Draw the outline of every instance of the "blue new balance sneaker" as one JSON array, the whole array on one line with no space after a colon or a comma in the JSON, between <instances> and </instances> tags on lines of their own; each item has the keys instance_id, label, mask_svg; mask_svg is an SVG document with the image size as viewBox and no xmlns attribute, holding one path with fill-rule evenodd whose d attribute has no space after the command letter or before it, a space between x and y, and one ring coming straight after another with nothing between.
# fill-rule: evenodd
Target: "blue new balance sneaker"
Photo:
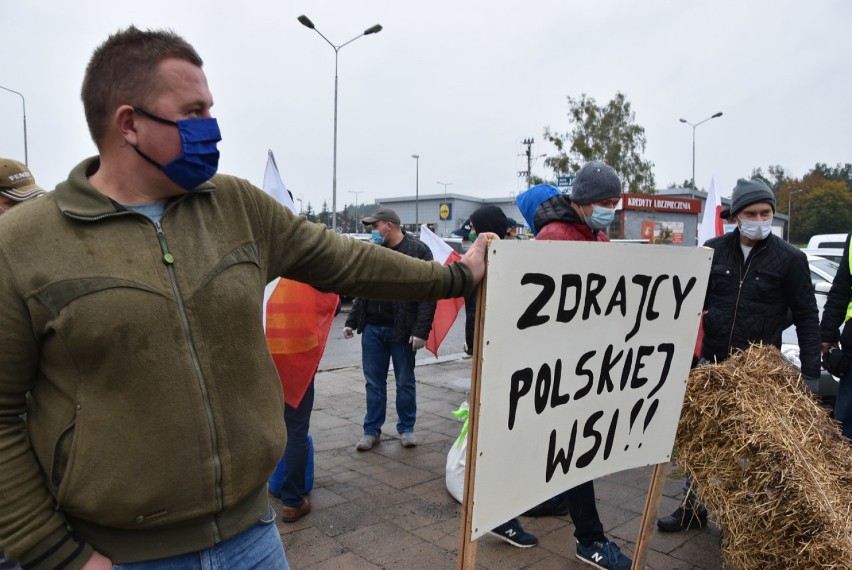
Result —
<instances>
[{"instance_id":1,"label":"blue new balance sneaker","mask_svg":"<svg viewBox=\"0 0 852 570\"><path fill-rule=\"evenodd\" d=\"M604 542L595 542L589 546L584 546L577 541L577 550L576 557L583 562L601 570L629 570L632 565L632 560L623 554L617 546L608 540Z\"/></svg>"},{"instance_id":2,"label":"blue new balance sneaker","mask_svg":"<svg viewBox=\"0 0 852 570\"><path fill-rule=\"evenodd\" d=\"M533 535L525 531L522 527L518 519L515 518L503 524L488 532L514 546L521 548L528 548L538 544L538 539Z\"/></svg>"}]
</instances>

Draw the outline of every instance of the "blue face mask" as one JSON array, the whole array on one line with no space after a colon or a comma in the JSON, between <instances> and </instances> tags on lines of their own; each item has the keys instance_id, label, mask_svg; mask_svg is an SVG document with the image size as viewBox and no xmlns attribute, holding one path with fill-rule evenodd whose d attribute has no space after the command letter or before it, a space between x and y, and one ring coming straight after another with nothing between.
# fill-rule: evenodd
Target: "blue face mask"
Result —
<instances>
[{"instance_id":1,"label":"blue face mask","mask_svg":"<svg viewBox=\"0 0 852 570\"><path fill-rule=\"evenodd\" d=\"M615 209L608 208L596 205L593 205L593 213L586 221L588 226L593 229L604 230L611 225L614 219Z\"/></svg>"},{"instance_id":2,"label":"blue face mask","mask_svg":"<svg viewBox=\"0 0 852 570\"><path fill-rule=\"evenodd\" d=\"M379 245L383 245L384 241L384 237L382 236L380 231L378 229L374 229L371 233L371 241L376 244Z\"/></svg>"},{"instance_id":3,"label":"blue face mask","mask_svg":"<svg viewBox=\"0 0 852 570\"><path fill-rule=\"evenodd\" d=\"M134 107L134 111L143 116L154 121L173 126L178 129L182 144L182 152L177 158L164 165L158 163L137 148L133 147L139 155L162 170L171 180L186 190L190 191L211 178L217 173L219 154L216 143L222 139L216 118L182 119L174 122L152 114L139 108Z\"/></svg>"}]
</instances>

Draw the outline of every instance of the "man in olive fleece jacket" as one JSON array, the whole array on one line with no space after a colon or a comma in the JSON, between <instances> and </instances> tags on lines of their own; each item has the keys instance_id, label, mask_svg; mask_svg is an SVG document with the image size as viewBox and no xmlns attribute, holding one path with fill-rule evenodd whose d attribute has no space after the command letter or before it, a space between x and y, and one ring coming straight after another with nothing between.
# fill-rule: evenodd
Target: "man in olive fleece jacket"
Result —
<instances>
[{"instance_id":1,"label":"man in olive fleece jacket","mask_svg":"<svg viewBox=\"0 0 852 570\"><path fill-rule=\"evenodd\" d=\"M216 549L218 555L239 540L274 541L255 565L287 568L286 556L268 512L266 481L281 456L286 441L280 383L260 325L264 286L277 275L305 282L321 290L398 300L431 300L468 294L483 275L486 238L479 241L459 264L445 267L347 239L296 216L246 181L216 173L218 128L210 114L212 100L198 56L189 44L172 32L129 29L113 34L92 56L82 88L87 121L101 155L81 162L57 189L0 223L0 481L0 545L26 568L112 568L112 564L154 560Z\"/></svg>"}]
</instances>

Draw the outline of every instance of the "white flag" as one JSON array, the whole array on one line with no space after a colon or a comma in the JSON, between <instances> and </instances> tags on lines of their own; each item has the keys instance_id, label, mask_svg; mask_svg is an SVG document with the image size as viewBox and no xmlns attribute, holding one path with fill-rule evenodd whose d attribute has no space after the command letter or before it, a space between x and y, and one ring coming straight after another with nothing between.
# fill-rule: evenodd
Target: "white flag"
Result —
<instances>
[{"instance_id":1,"label":"white flag","mask_svg":"<svg viewBox=\"0 0 852 570\"><path fill-rule=\"evenodd\" d=\"M297 215L299 213L296 208L293 199L282 180L277 167L273 153L270 149L268 152L268 159L265 171L263 185L263 190Z\"/></svg>"},{"instance_id":2,"label":"white flag","mask_svg":"<svg viewBox=\"0 0 852 570\"><path fill-rule=\"evenodd\" d=\"M721 212L721 200L716 190L715 177L712 177L698 234L698 245L702 246L707 240L720 235L724 232L722 219L719 216Z\"/></svg>"}]
</instances>

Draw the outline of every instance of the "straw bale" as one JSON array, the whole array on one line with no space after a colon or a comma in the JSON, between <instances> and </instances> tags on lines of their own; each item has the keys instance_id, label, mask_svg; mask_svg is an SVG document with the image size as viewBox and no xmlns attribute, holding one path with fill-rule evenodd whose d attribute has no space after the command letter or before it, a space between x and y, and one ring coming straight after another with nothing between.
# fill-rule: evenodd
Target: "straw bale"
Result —
<instances>
[{"instance_id":1,"label":"straw bale","mask_svg":"<svg viewBox=\"0 0 852 570\"><path fill-rule=\"evenodd\" d=\"M852 569L852 447L827 412L806 388L797 370L788 364L774 346L753 346L721 363L701 366L691 371L676 439L678 465L689 474L700 500L707 505L711 517L722 530L722 555L727 565L739 569Z\"/></svg>"}]
</instances>

